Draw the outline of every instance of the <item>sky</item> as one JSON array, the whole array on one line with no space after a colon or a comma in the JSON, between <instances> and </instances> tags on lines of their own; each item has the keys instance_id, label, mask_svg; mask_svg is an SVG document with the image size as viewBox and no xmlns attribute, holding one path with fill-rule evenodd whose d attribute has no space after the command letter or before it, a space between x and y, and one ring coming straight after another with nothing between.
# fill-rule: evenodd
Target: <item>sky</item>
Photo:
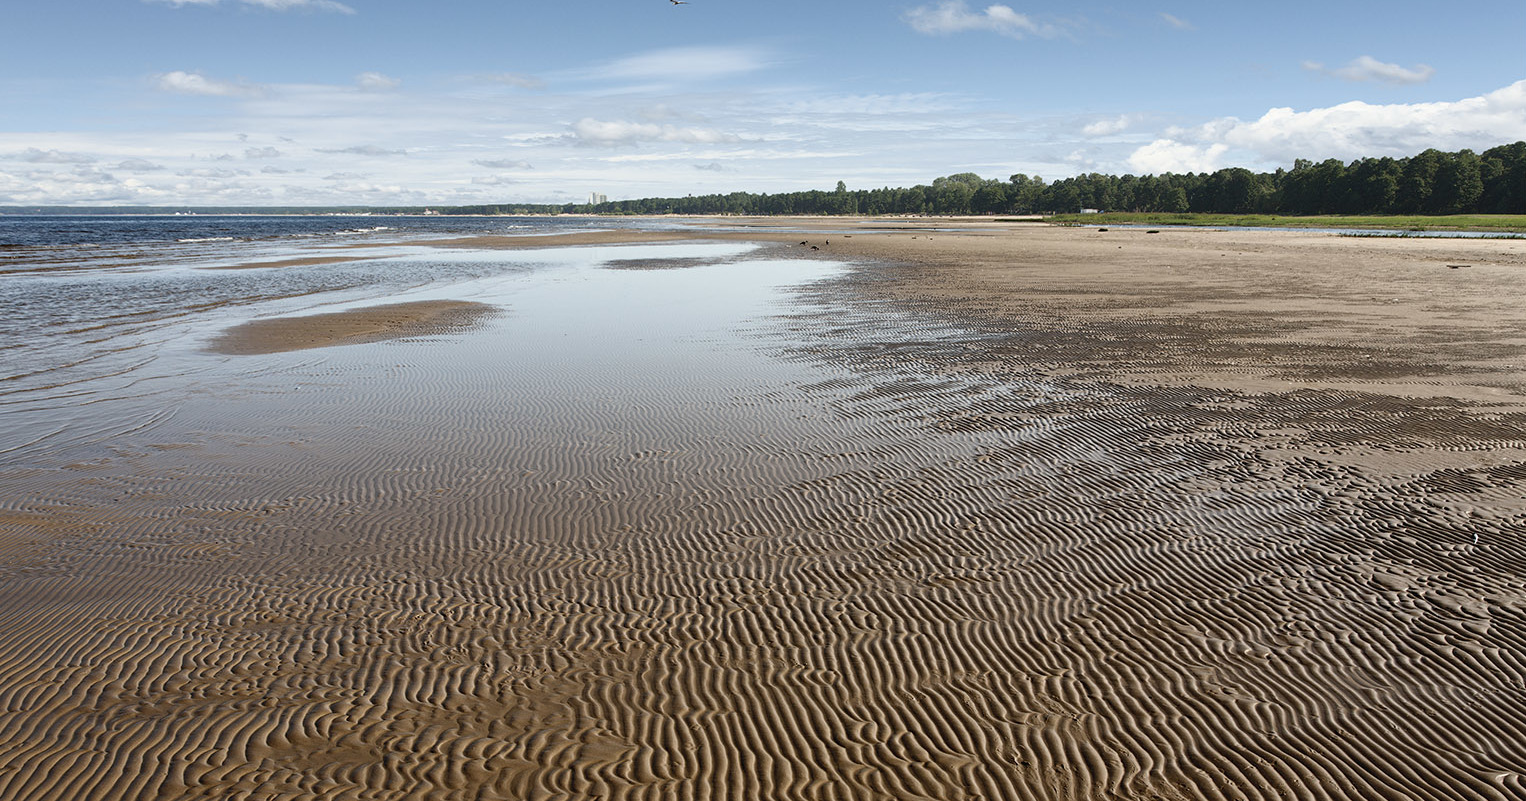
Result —
<instances>
[{"instance_id":1,"label":"sky","mask_svg":"<svg viewBox=\"0 0 1526 801\"><path fill-rule=\"evenodd\" d=\"M1052 180L1088 172L1150 174L1246 167L1260 171L1292 166L1293 160L1413 155L1427 148L1481 150L1526 138L1526 3L1516 0L1368 3L1292 0L1273 4L1146 0L1121 5L943 0L586 0L48 0L18 0L0 36L0 205L442 205L585 202L594 191L614 199L730 192L909 186L965 171L1000 180L1019 172Z\"/></svg>"}]
</instances>

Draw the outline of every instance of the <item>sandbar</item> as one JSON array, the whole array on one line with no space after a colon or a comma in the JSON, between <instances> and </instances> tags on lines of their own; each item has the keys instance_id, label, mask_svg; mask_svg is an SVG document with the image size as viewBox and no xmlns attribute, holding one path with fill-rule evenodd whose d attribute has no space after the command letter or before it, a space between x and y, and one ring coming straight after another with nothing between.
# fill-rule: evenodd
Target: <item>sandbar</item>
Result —
<instances>
[{"instance_id":1,"label":"sandbar","mask_svg":"<svg viewBox=\"0 0 1526 801\"><path fill-rule=\"evenodd\" d=\"M254 320L234 327L219 335L209 346L210 351L231 355L252 355L375 342L401 338L431 336L461 332L497 310L490 305L463 301L420 301L405 303L385 304L337 312Z\"/></svg>"}]
</instances>

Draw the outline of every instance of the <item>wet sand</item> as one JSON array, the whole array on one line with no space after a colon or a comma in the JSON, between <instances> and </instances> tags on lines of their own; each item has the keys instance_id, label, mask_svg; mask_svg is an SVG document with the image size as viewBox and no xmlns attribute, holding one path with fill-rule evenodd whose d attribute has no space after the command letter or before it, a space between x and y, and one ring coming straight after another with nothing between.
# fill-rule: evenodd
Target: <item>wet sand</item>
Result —
<instances>
[{"instance_id":1,"label":"wet sand","mask_svg":"<svg viewBox=\"0 0 1526 801\"><path fill-rule=\"evenodd\" d=\"M1526 798L1526 308L1526 242L1344 239L1300 233L1107 231L929 221L729 221L653 240L757 239L770 247L735 266L636 251L522 298L515 311L435 340L396 342L250 356L246 391L181 408L173 428L123 440L97 459L7 467L0 516L0 798L1367 799ZM738 301L742 338L722 336L733 270L777 270L779 258L848 260L849 266L763 307ZM473 239L472 248L574 244ZM586 318L532 317L563 302ZM615 232L579 235L577 245L619 242Z\"/></svg>"},{"instance_id":2,"label":"wet sand","mask_svg":"<svg viewBox=\"0 0 1526 801\"><path fill-rule=\"evenodd\" d=\"M456 301L420 301L408 303L384 304L337 312L254 320L231 328L216 338L209 347L213 352L232 355L264 354L376 342L409 337L423 337L462 333L484 317L497 311L487 304Z\"/></svg>"}]
</instances>

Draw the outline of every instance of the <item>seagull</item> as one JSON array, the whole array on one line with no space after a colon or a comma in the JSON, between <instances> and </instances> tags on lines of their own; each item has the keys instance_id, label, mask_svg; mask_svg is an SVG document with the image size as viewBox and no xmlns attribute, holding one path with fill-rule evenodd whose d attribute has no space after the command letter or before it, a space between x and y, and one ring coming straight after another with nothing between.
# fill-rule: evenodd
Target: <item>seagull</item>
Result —
<instances>
[{"instance_id":1,"label":"seagull","mask_svg":"<svg viewBox=\"0 0 1526 801\"><path fill-rule=\"evenodd\" d=\"M669 0L675 5L689 4L687 0Z\"/></svg>"}]
</instances>

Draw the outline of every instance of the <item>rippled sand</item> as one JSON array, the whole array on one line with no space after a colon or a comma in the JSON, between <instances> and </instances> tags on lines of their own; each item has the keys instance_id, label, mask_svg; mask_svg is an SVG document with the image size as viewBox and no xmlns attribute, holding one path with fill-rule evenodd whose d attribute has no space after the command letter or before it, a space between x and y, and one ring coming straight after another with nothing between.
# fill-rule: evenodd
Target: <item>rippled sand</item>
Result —
<instances>
[{"instance_id":1,"label":"rippled sand","mask_svg":"<svg viewBox=\"0 0 1526 801\"><path fill-rule=\"evenodd\" d=\"M1525 243L1348 240L1297 234L1062 230L973 225L964 232L831 223L819 231L695 232L774 243L753 254L613 249L592 268L528 279L486 302L508 311L433 335L292 352L216 357L168 421L68 459L12 458L0 479L0 798L677 799L1526 798L1526 518Z\"/></svg>"}]
</instances>

